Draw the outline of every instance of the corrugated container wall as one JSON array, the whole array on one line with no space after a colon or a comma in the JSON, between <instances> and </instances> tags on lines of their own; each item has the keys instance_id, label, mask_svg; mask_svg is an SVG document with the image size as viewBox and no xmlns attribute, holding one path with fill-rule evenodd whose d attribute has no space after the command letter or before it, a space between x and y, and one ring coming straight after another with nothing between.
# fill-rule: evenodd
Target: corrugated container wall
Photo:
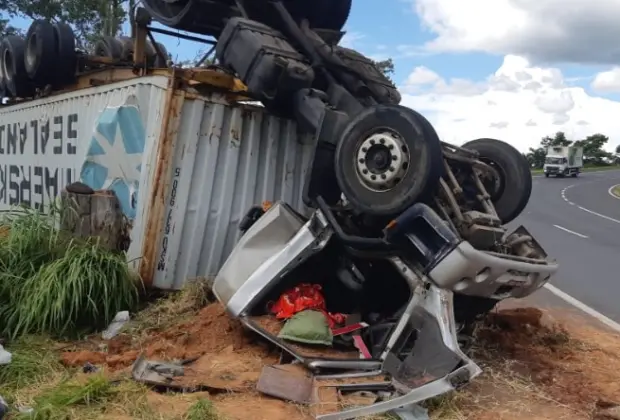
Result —
<instances>
[{"instance_id":1,"label":"corrugated container wall","mask_svg":"<svg viewBox=\"0 0 620 420\"><path fill-rule=\"evenodd\" d=\"M250 207L263 201L284 199L303 212L302 194L304 178L313 152L312 138L298 135L294 122L273 117L260 108L227 102L225 94L202 95L168 88L170 78L163 76L149 76L58 95L0 109L0 210L20 203L42 210L66 185L79 180L96 189L113 189L118 197L123 211L132 222L131 239L128 258L148 283L163 289L179 289L188 278L215 275L239 238L238 223Z\"/></svg>"}]
</instances>

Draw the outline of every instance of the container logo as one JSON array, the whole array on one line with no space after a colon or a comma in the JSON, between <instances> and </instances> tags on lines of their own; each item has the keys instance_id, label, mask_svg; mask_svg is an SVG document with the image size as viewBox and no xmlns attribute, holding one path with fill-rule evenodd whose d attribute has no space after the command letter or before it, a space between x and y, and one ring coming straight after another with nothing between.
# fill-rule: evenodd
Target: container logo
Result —
<instances>
[{"instance_id":1,"label":"container logo","mask_svg":"<svg viewBox=\"0 0 620 420\"><path fill-rule=\"evenodd\" d=\"M119 107L107 108L103 111L96 123L94 132L80 175L81 181L96 190L113 190L118 197L123 213L131 220L135 219L137 207L142 158L145 146L145 131L140 113L137 107L133 105L124 105Z\"/></svg>"}]
</instances>

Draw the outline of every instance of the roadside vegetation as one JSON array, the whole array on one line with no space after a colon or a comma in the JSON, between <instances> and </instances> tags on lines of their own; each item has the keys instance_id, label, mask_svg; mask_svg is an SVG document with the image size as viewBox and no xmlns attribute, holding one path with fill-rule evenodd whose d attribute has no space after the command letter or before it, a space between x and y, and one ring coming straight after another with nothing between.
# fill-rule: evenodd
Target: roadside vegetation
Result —
<instances>
[{"instance_id":1,"label":"roadside vegetation","mask_svg":"<svg viewBox=\"0 0 620 420\"><path fill-rule=\"evenodd\" d=\"M564 132L559 131L552 136L546 136L542 138L538 147L529 149L527 153L524 154L532 168L539 170L543 168L548 147L555 146L574 146L583 148L584 164L585 168L604 167L616 167L620 162L620 145L615 148L615 153L607 152L604 148L609 142L609 137L600 133L593 134L583 139L573 140L569 140Z\"/></svg>"},{"instance_id":2,"label":"roadside vegetation","mask_svg":"<svg viewBox=\"0 0 620 420\"><path fill-rule=\"evenodd\" d=\"M30 209L18 209L4 214L0 222L0 332L4 338L15 339L28 334L48 334L55 337L75 337L105 327L114 317L118 311L135 309L139 299L140 281L130 272L124 255L101 248L94 238L77 239L57 228L57 212L53 211L48 215Z\"/></svg>"},{"instance_id":3,"label":"roadside vegetation","mask_svg":"<svg viewBox=\"0 0 620 420\"><path fill-rule=\"evenodd\" d=\"M255 383L264 365L277 363L279 353L231 320L219 304L211 302L208 283L192 280L185 289L160 298L133 315L117 337L106 341L96 334L72 341L53 339L41 334L28 334L8 343L7 349L13 353L13 363L0 367L1 392L11 407L23 407L10 419L61 420L105 419L124 420L307 420L313 419L311 407L304 407L263 396L255 391ZM519 420L524 419L551 420L560 419L583 420L595 418L602 410L620 400L620 393L615 376L620 367L620 337L584 326L582 322L570 322L570 328L563 328L552 315L530 308L500 310L491 314L479 327L472 356L484 370L483 375L461 391L425 402L432 420ZM188 393L158 391L133 381L130 375L131 364L142 353L152 360L178 360L196 356L200 382L208 385L212 391ZM98 371L85 373L84 364L96 364ZM371 417L365 420L392 419L388 415Z\"/></svg>"},{"instance_id":4,"label":"roadside vegetation","mask_svg":"<svg viewBox=\"0 0 620 420\"><path fill-rule=\"evenodd\" d=\"M620 169L620 165L602 165L598 166L592 165L594 166L586 166L582 168L581 167L581 172L592 172L601 171L614 170L618 170ZM533 169L531 170L532 174L536 175L537 174L543 174L543 169L541 168L539 169Z\"/></svg>"}]
</instances>

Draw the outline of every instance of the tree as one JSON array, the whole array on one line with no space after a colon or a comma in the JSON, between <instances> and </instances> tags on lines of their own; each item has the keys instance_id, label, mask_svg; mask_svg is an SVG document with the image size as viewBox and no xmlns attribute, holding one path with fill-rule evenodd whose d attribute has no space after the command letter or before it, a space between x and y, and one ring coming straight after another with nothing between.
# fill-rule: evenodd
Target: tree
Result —
<instances>
[{"instance_id":1,"label":"tree","mask_svg":"<svg viewBox=\"0 0 620 420\"><path fill-rule=\"evenodd\" d=\"M616 154L620 154L620 145L616 146L615 152Z\"/></svg>"},{"instance_id":2,"label":"tree","mask_svg":"<svg viewBox=\"0 0 620 420\"><path fill-rule=\"evenodd\" d=\"M588 136L583 140L576 141L574 145L583 147L584 153L584 160L590 163L597 164L604 164L606 160L612 158L611 154L603 150L603 146L609 142L609 138L602 134L599 133Z\"/></svg>"},{"instance_id":3,"label":"tree","mask_svg":"<svg viewBox=\"0 0 620 420\"><path fill-rule=\"evenodd\" d=\"M526 157L530 165L536 168L541 168L544 166L546 154L546 150L543 146L538 148L530 148L528 154L527 152Z\"/></svg>"},{"instance_id":4,"label":"tree","mask_svg":"<svg viewBox=\"0 0 620 420\"><path fill-rule=\"evenodd\" d=\"M43 19L53 21L63 21L72 26L78 39L78 43L84 48L90 47L100 37L104 35L117 36L121 31L122 24L127 20L126 0L0 0L0 23L0 32L3 36L16 29L9 27L7 18L18 16L33 19Z\"/></svg>"},{"instance_id":5,"label":"tree","mask_svg":"<svg viewBox=\"0 0 620 420\"><path fill-rule=\"evenodd\" d=\"M388 58L387 60L377 61L373 62L385 76L393 83L394 83L391 77L394 74L395 70L394 64L392 59Z\"/></svg>"},{"instance_id":6,"label":"tree","mask_svg":"<svg viewBox=\"0 0 620 420\"><path fill-rule=\"evenodd\" d=\"M604 165L611 161L613 157L611 153L606 152L603 148L609 141L608 137L599 133L591 135L582 140L572 141L567 139L565 133L561 132L557 132L553 137L547 136L541 140L540 147L536 148L530 148L526 156L531 165L541 169L544 164L547 148L553 146L570 146L571 144L577 147L583 147L584 163L596 165ZM620 153L620 145L616 149L616 153Z\"/></svg>"},{"instance_id":7,"label":"tree","mask_svg":"<svg viewBox=\"0 0 620 420\"><path fill-rule=\"evenodd\" d=\"M564 132L557 132L553 137L545 136L541 141L541 147L546 148L552 146L571 146L572 141L567 139Z\"/></svg>"}]
</instances>

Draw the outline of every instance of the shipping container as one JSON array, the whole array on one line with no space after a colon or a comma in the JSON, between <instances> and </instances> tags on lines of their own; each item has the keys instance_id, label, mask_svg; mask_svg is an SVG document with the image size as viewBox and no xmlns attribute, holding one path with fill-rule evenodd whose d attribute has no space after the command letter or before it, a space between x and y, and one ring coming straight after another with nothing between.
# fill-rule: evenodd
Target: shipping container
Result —
<instances>
[{"instance_id":1,"label":"shipping container","mask_svg":"<svg viewBox=\"0 0 620 420\"><path fill-rule=\"evenodd\" d=\"M180 289L188 278L214 276L239 238L238 225L248 208L263 201L285 200L304 212L302 197L303 184L313 152L312 136L299 134L293 121L277 118L265 112L264 108L240 103L232 93L209 87L208 82L180 83L175 73L168 72L83 88L0 108L0 210L19 204L43 210L55 199L66 185L79 180L96 190L110 189L115 191L123 212L132 222L128 258L147 284L164 289Z\"/></svg>"}]
</instances>

